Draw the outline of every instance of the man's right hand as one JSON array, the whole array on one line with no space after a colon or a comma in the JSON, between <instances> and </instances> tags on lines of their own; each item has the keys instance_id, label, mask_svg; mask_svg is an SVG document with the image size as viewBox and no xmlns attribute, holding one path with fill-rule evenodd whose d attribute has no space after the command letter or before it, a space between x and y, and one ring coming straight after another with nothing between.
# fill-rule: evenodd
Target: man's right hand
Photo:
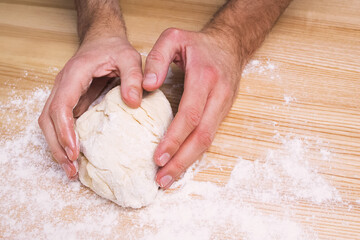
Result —
<instances>
[{"instance_id":1,"label":"man's right hand","mask_svg":"<svg viewBox=\"0 0 360 240\"><path fill-rule=\"evenodd\" d=\"M73 109L77 116L85 111L99 93L106 85L108 80L113 77L120 77L121 81L121 94L125 103L131 107L137 107L140 105L142 96L142 81L141 56L131 45L125 37L98 37L84 40L76 53L66 64L57 76L51 93L38 120L40 126L50 147L51 152L56 161L61 165L69 178L76 176L77 172L77 164L76 160L79 153L79 146L76 140L74 129L74 116ZM96 81L97 90L87 91L94 78ZM78 102L81 96L82 101Z\"/></svg>"}]
</instances>

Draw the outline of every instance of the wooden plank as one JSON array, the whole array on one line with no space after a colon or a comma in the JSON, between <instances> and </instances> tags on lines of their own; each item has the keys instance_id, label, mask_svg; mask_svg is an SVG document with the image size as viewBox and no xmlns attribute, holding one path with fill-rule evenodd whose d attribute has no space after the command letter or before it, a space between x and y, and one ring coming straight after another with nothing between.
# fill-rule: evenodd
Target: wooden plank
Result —
<instances>
[{"instance_id":1,"label":"wooden plank","mask_svg":"<svg viewBox=\"0 0 360 240\"><path fill-rule=\"evenodd\" d=\"M224 186L229 179L234 165L240 157L252 163L257 162L261 165L268 152L272 150L277 151L283 144L276 136L286 137L290 135L304 140L309 162L328 183L335 187L341 196L342 202L317 205L305 199L291 205L291 219L313 229L320 239L359 239L360 233L360 50L360 0L326 0L316 1L306 0L300 1L295 0L281 17L264 43L253 58L260 62L259 66L248 67L242 77L238 96L229 114L219 129L213 144L206 153L205 161L214 162L222 167L213 166L202 171L194 178L199 181L211 181ZM36 87L51 87L56 74L77 49L76 16L72 1L16 0L2 0L0 4L0 102L5 103L9 97L20 96L26 97ZM200 0L172 1L156 0L152 1L136 0L121 1L130 40L137 50L145 55L149 52L160 33L168 27L176 27L195 31L200 29L224 2L219 0L210 1ZM8 127L0 130L2 138L10 137L24 129L24 124L18 117L19 112L6 109L7 115L0 118L1 125ZM276 203L263 203L250 194L244 200L265 214L284 214L282 202ZM172 104L175 111L182 92L181 87L175 88L170 84L165 84L163 89ZM124 211L119 227L113 234L123 234L134 225L134 220ZM78 216L72 215L72 206L57 215L63 221L76 223ZM181 84L183 74L176 67L172 66L174 83ZM330 149L332 158L327 161L322 160L321 149ZM37 226L27 225L22 229L13 231L14 236ZM7 124L5 116L15 120L10 128ZM0 225L0 237L6 230ZM58 193L65 198L67 193ZM57 190L60 184L54 183Z\"/></svg>"}]
</instances>

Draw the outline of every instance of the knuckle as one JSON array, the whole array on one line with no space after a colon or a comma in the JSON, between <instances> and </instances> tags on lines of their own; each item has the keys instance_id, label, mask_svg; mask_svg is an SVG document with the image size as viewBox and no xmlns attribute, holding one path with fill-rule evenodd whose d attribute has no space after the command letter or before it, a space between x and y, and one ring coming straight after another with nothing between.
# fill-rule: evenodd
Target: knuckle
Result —
<instances>
[{"instance_id":1,"label":"knuckle","mask_svg":"<svg viewBox=\"0 0 360 240\"><path fill-rule=\"evenodd\" d=\"M163 54L159 51L155 49L154 49L148 54L147 59L148 60L155 61L161 63L165 63L165 58Z\"/></svg>"},{"instance_id":2,"label":"knuckle","mask_svg":"<svg viewBox=\"0 0 360 240\"><path fill-rule=\"evenodd\" d=\"M57 136L60 143L64 145L67 141L66 134L67 127L66 125L65 118L60 116L66 115L66 114L63 110L62 112L63 107L62 105L57 103L58 102L54 102L49 106L49 110L51 119L53 119L55 125L56 131Z\"/></svg>"},{"instance_id":3,"label":"knuckle","mask_svg":"<svg viewBox=\"0 0 360 240\"><path fill-rule=\"evenodd\" d=\"M43 126L45 126L46 118L43 112L39 117L38 120L38 124L42 130Z\"/></svg>"},{"instance_id":4,"label":"knuckle","mask_svg":"<svg viewBox=\"0 0 360 240\"><path fill-rule=\"evenodd\" d=\"M201 147L206 149L210 147L213 139L213 134L206 130L199 130L197 133L197 139L198 145L199 143Z\"/></svg>"},{"instance_id":5,"label":"knuckle","mask_svg":"<svg viewBox=\"0 0 360 240\"><path fill-rule=\"evenodd\" d=\"M122 50L120 57L121 56L128 58L132 58L139 62L141 61L141 57L140 53L135 50L136 49L129 48L127 49Z\"/></svg>"},{"instance_id":6,"label":"knuckle","mask_svg":"<svg viewBox=\"0 0 360 240\"><path fill-rule=\"evenodd\" d=\"M66 138L63 130L60 130L58 134L59 142L62 143L63 146L68 144L65 143L67 142L67 138Z\"/></svg>"},{"instance_id":7,"label":"knuckle","mask_svg":"<svg viewBox=\"0 0 360 240\"><path fill-rule=\"evenodd\" d=\"M168 142L169 145L176 149L178 149L182 142L180 141L178 137L172 136L173 137L166 138L165 141Z\"/></svg>"},{"instance_id":8,"label":"knuckle","mask_svg":"<svg viewBox=\"0 0 360 240\"><path fill-rule=\"evenodd\" d=\"M185 163L182 161L176 160L178 161L174 161L174 163L173 161L174 167L176 170L178 174L179 175L186 170L187 167Z\"/></svg>"},{"instance_id":9,"label":"knuckle","mask_svg":"<svg viewBox=\"0 0 360 240\"><path fill-rule=\"evenodd\" d=\"M49 109L50 116L55 116L55 114L57 114L60 110L62 107L62 105L56 101L54 101L50 104Z\"/></svg>"},{"instance_id":10,"label":"knuckle","mask_svg":"<svg viewBox=\"0 0 360 240\"><path fill-rule=\"evenodd\" d=\"M67 138L66 140L65 133L63 127L64 126L58 126L59 130L60 131L56 131L57 137L59 141L60 144L64 146L65 145L66 145Z\"/></svg>"},{"instance_id":11,"label":"knuckle","mask_svg":"<svg viewBox=\"0 0 360 240\"><path fill-rule=\"evenodd\" d=\"M190 128L194 128L199 124L201 117L200 111L195 108L191 107L185 111L185 119L186 123Z\"/></svg>"},{"instance_id":12,"label":"knuckle","mask_svg":"<svg viewBox=\"0 0 360 240\"><path fill-rule=\"evenodd\" d=\"M66 157L62 151L58 150L52 150L51 153L54 159L60 164L66 161L67 160Z\"/></svg>"},{"instance_id":13,"label":"knuckle","mask_svg":"<svg viewBox=\"0 0 360 240\"><path fill-rule=\"evenodd\" d=\"M178 38L182 33L183 31L177 28L168 28L164 31L164 35L172 39L178 39Z\"/></svg>"},{"instance_id":14,"label":"knuckle","mask_svg":"<svg viewBox=\"0 0 360 240\"><path fill-rule=\"evenodd\" d=\"M68 61L64 67L64 69L70 70L71 69L75 69L79 68L85 64L86 64L86 61L85 57L79 56L75 56L73 57Z\"/></svg>"},{"instance_id":15,"label":"knuckle","mask_svg":"<svg viewBox=\"0 0 360 240\"><path fill-rule=\"evenodd\" d=\"M141 81L143 76L142 77L142 73L138 70L140 69L133 67L135 68L130 69L127 75L127 78L131 80L137 80ZM138 81L137 84L139 84Z\"/></svg>"}]
</instances>

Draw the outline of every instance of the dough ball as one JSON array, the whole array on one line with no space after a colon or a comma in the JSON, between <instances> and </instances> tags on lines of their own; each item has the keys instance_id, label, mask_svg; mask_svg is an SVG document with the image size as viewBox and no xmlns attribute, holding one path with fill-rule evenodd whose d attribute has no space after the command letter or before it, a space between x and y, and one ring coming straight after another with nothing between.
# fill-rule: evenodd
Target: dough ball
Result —
<instances>
[{"instance_id":1,"label":"dough ball","mask_svg":"<svg viewBox=\"0 0 360 240\"><path fill-rule=\"evenodd\" d=\"M76 131L80 142L79 173L79 179L86 186L90 188L99 195L116 203L121 206L126 207L138 208L150 204L154 199L158 191L158 186L155 181L155 176L157 171L157 167L153 160L153 155L156 147L171 121L173 116L170 104L163 93L159 90L145 94L140 107L136 109L129 108L122 100L120 93L120 87L118 86L107 93L101 102L83 114L76 122Z\"/></svg>"}]
</instances>

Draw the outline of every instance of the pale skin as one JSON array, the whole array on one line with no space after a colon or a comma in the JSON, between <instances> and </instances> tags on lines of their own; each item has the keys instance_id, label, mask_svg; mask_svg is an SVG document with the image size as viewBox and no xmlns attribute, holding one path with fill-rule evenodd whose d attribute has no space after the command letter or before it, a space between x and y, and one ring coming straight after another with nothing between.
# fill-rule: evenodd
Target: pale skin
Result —
<instances>
[{"instance_id":1,"label":"pale skin","mask_svg":"<svg viewBox=\"0 0 360 240\"><path fill-rule=\"evenodd\" d=\"M265 37L291 0L229 0L205 26L201 31L195 32L171 28L162 33L147 56L144 71L142 70L140 54L132 47L127 38L125 26L118 1L114 0L76 0L80 45L78 50L56 77L54 87L39 119L39 124L49 145L54 158L62 167L70 179L77 176L77 160L79 149L74 130L74 118L81 115L104 88L109 80L114 77L120 77L122 98L127 105L134 108L140 107L143 89L153 91L159 88L164 82L169 66L173 62L185 71L184 91L175 117L154 153L154 161L160 167L155 178L160 187L167 189L195 161L210 147L218 127L229 111L236 95L243 67L263 41Z\"/></svg>"}]
</instances>

